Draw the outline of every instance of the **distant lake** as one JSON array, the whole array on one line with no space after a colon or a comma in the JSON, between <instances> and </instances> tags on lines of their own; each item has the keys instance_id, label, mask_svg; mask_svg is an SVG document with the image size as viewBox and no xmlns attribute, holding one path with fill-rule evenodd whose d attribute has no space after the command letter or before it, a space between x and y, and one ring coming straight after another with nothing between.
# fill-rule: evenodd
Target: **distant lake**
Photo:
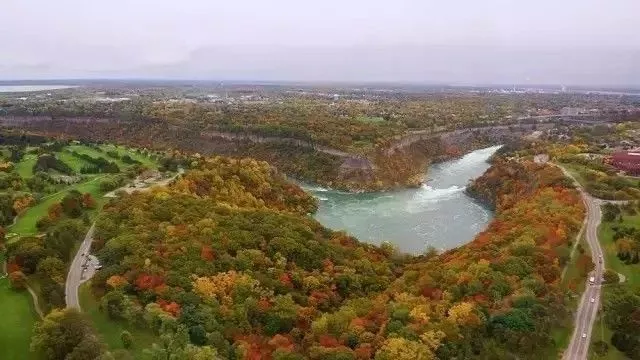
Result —
<instances>
[{"instance_id":1,"label":"distant lake","mask_svg":"<svg viewBox=\"0 0 640 360\"><path fill-rule=\"evenodd\" d=\"M61 85L0 85L0 93L26 92L46 91L64 89L76 87L77 86Z\"/></svg>"}]
</instances>

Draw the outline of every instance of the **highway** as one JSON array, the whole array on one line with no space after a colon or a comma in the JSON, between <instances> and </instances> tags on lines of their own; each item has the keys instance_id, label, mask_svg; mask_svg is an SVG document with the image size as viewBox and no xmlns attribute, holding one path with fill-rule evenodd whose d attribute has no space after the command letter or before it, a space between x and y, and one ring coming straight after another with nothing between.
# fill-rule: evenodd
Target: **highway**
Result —
<instances>
[{"instance_id":1,"label":"highway","mask_svg":"<svg viewBox=\"0 0 640 360\"><path fill-rule=\"evenodd\" d=\"M65 285L65 299L68 308L75 308L80 310L80 306L78 296L78 288L81 283L91 278L91 277L95 271L96 261L89 261L87 269L85 271L82 266L85 262L90 251L92 241L95 228L95 222L88 231L77 252L70 266Z\"/></svg>"},{"instance_id":2,"label":"highway","mask_svg":"<svg viewBox=\"0 0 640 360\"><path fill-rule=\"evenodd\" d=\"M587 279L586 288L579 302L576 314L574 331L569 345L564 354L563 359L570 360L582 360L588 358L588 354L593 326L600 306L601 298L601 281L603 277L605 265L604 262L603 252L597 237L597 232L601 219L601 213L600 206L603 201L593 198L584 191L573 177L561 167L565 174L574 180L581 195L587 211L585 238L591 252L593 262L595 266L594 270L588 275L595 278L594 284Z\"/></svg>"}]
</instances>

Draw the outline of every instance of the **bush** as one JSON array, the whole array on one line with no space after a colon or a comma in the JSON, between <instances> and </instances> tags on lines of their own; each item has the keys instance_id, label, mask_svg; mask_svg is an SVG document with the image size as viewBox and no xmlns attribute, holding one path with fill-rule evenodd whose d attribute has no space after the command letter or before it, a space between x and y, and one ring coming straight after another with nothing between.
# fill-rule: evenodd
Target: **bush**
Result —
<instances>
[{"instance_id":1,"label":"bush","mask_svg":"<svg viewBox=\"0 0 640 360\"><path fill-rule=\"evenodd\" d=\"M618 283L619 281L619 277L618 273L612 270L608 269L606 269L604 275L603 275L605 283L609 284L612 283Z\"/></svg>"},{"instance_id":2,"label":"bush","mask_svg":"<svg viewBox=\"0 0 640 360\"><path fill-rule=\"evenodd\" d=\"M129 331L123 330L120 336L124 348L128 349L132 346L133 342L133 337Z\"/></svg>"},{"instance_id":3,"label":"bush","mask_svg":"<svg viewBox=\"0 0 640 360\"><path fill-rule=\"evenodd\" d=\"M9 279L11 287L16 290L21 290L26 288L26 277L24 273L20 271L14 271L9 274Z\"/></svg>"},{"instance_id":4,"label":"bush","mask_svg":"<svg viewBox=\"0 0 640 360\"><path fill-rule=\"evenodd\" d=\"M609 348L608 344L604 342L599 340L594 343L593 346L594 351L597 355L601 357L605 356L608 352Z\"/></svg>"}]
</instances>

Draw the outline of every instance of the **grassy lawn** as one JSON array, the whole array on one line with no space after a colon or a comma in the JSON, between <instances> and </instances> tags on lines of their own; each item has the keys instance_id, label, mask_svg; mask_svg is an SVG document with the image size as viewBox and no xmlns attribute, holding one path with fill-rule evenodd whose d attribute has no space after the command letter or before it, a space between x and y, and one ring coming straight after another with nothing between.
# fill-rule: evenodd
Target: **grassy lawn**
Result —
<instances>
[{"instance_id":1,"label":"grassy lawn","mask_svg":"<svg viewBox=\"0 0 640 360\"><path fill-rule=\"evenodd\" d=\"M637 287L640 283L640 264L635 264L627 265L618 258L616 246L613 240L613 232L612 227L623 225L640 227L640 215L628 216L630 215L623 215L623 222L602 222L598 230L598 237L604 252L605 262L606 267L626 276L625 286L632 286ZM601 339L609 345L609 349L606 355L601 357L596 354L590 349L589 359L616 360L621 360L628 359L624 354L611 345L610 341L612 332L604 323L600 312L599 314L592 334L592 344ZM603 286L603 298L607 296L607 292L608 286Z\"/></svg>"},{"instance_id":2,"label":"grassy lawn","mask_svg":"<svg viewBox=\"0 0 640 360\"><path fill-rule=\"evenodd\" d=\"M360 116L359 116L355 119L358 121L368 123L380 123L385 122L385 119L381 117Z\"/></svg>"},{"instance_id":3,"label":"grassy lawn","mask_svg":"<svg viewBox=\"0 0 640 360\"><path fill-rule=\"evenodd\" d=\"M152 334L144 329L133 327L124 322L119 322L109 319L106 314L99 310L97 301L95 300L90 291L90 281L81 285L79 289L79 299L82 310L89 317L103 339L111 350L123 349L122 342L120 336L122 331L126 330L130 332L134 339L133 347L129 351L134 358L137 359L143 358L143 354L142 350L151 346L155 342L159 340Z\"/></svg>"},{"instance_id":4,"label":"grassy lawn","mask_svg":"<svg viewBox=\"0 0 640 360\"><path fill-rule=\"evenodd\" d=\"M27 178L33 176L33 167L37 160L37 155L33 154L25 154L21 160L21 161L15 164L15 171L23 178Z\"/></svg>"},{"instance_id":5,"label":"grassy lawn","mask_svg":"<svg viewBox=\"0 0 640 360\"><path fill-rule=\"evenodd\" d=\"M640 286L640 264L633 264L627 265L617 257L617 251L615 243L613 240L613 232L612 227L621 225L628 226L635 226L636 228L640 228L640 215L629 216L624 214L622 224L616 221L612 222L602 222L602 223L598 230L598 235L602 248L603 246L606 267L624 275L629 286Z\"/></svg>"},{"instance_id":6,"label":"grassy lawn","mask_svg":"<svg viewBox=\"0 0 640 360\"><path fill-rule=\"evenodd\" d=\"M88 162L83 159L77 157L67 151L56 152L55 155L56 157L68 165L73 169L75 173L79 174L82 167L90 165Z\"/></svg>"},{"instance_id":7,"label":"grassy lawn","mask_svg":"<svg viewBox=\"0 0 640 360\"><path fill-rule=\"evenodd\" d=\"M15 225L10 227L10 232L16 233L20 235L32 235L37 233L36 224L47 212L50 206L59 201L65 196L67 192L74 189L84 193L90 193L96 201L98 210L107 201L101 197L105 194L99 190L100 179L109 175L93 175L91 179L81 183L72 185L60 191L45 197L36 205L28 209L25 213L20 216ZM66 163L78 173L83 166L88 165L86 161L71 154L71 150L86 154L93 157L101 157L116 162L121 169L132 166L124 163L120 160L113 159L106 154L106 150L114 150L123 155L127 154L143 164L152 168L157 168L157 162L153 159L121 146L109 145L101 145L105 152L98 151L88 146L80 145L70 145L63 151L56 153L57 157ZM32 167L36 160L35 155L28 154L19 164L21 167L19 171L31 173ZM13 237L10 242L15 241L20 237ZM32 157L29 161L26 157Z\"/></svg>"},{"instance_id":8,"label":"grassy lawn","mask_svg":"<svg viewBox=\"0 0 640 360\"><path fill-rule=\"evenodd\" d=\"M584 171L586 171L586 167L578 164L572 163L561 163L562 167L564 167L576 180L579 184L583 186L583 187L587 185L587 181L583 178L582 173Z\"/></svg>"},{"instance_id":9,"label":"grassy lawn","mask_svg":"<svg viewBox=\"0 0 640 360\"><path fill-rule=\"evenodd\" d=\"M561 284L563 288L571 292L571 298L569 301L569 308L576 309L581 295L583 292L586 285L586 275L581 274L581 273L576 265L580 253L577 248L575 252L567 265L567 270ZM564 325L564 326L552 329L551 336L554 340L556 353L560 356L568 346L574 330L574 325L573 318L569 317ZM589 247L583 247L586 255L590 254ZM584 244L584 232L579 241L579 244ZM549 356L556 355L550 350L548 353Z\"/></svg>"},{"instance_id":10,"label":"grassy lawn","mask_svg":"<svg viewBox=\"0 0 640 360\"><path fill-rule=\"evenodd\" d=\"M26 290L19 292L14 291L10 288L8 279L0 279L0 316L2 320L0 323L0 357L4 359L35 359L35 356L29 350L29 346L34 325L36 321L37 317L32 307L32 301L29 294Z\"/></svg>"},{"instance_id":11,"label":"grassy lawn","mask_svg":"<svg viewBox=\"0 0 640 360\"><path fill-rule=\"evenodd\" d=\"M91 179L82 183L73 185L61 191L44 198L40 203L33 207L28 209L25 213L21 215L16 224L10 227L10 232L14 232L20 235L32 235L37 233L36 222L46 214L50 206L59 201L65 196L68 191L75 189L82 193L89 193L97 200L102 197L103 193L101 192L99 187L100 181L104 176L96 176ZM19 237L15 237L10 240L16 241Z\"/></svg>"},{"instance_id":12,"label":"grassy lawn","mask_svg":"<svg viewBox=\"0 0 640 360\"><path fill-rule=\"evenodd\" d=\"M121 157L125 155L129 155L133 159L139 161L143 165L147 167L152 169L156 169L158 165L156 161L149 157L139 153L132 149L122 146L115 145L111 144L106 144L100 146L105 152L110 151L116 151ZM112 158L107 156L108 159L115 160Z\"/></svg>"},{"instance_id":13,"label":"grassy lawn","mask_svg":"<svg viewBox=\"0 0 640 360\"><path fill-rule=\"evenodd\" d=\"M628 359L625 354L624 354L611 345L610 340L612 335L612 331L607 327L603 320L601 311L598 316L594 325L591 341L591 347L589 353L589 359L608 360L624 360ZM608 344L609 348L607 354L604 356L598 356L593 350L593 344L601 340ZM603 286L603 297L606 297L607 286Z\"/></svg>"},{"instance_id":14,"label":"grassy lawn","mask_svg":"<svg viewBox=\"0 0 640 360\"><path fill-rule=\"evenodd\" d=\"M109 161L115 162L122 170L130 165L124 163L118 159L114 159L108 156L105 152L101 152L91 147L83 145L71 145L66 148L70 151L75 151L79 153L88 155L94 158L103 158Z\"/></svg>"}]
</instances>

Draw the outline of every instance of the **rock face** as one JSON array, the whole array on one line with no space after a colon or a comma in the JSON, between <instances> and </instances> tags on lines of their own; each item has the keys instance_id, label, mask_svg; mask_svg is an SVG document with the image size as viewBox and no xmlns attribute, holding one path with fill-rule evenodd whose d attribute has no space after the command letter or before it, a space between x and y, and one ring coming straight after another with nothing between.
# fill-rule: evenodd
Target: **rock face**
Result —
<instances>
[{"instance_id":1,"label":"rock face","mask_svg":"<svg viewBox=\"0 0 640 360\"><path fill-rule=\"evenodd\" d=\"M339 169L343 172L357 170L368 171L366 170L372 171L376 169L376 167L369 159L362 157L346 157Z\"/></svg>"},{"instance_id":2,"label":"rock face","mask_svg":"<svg viewBox=\"0 0 640 360\"><path fill-rule=\"evenodd\" d=\"M280 167L292 161L292 157L304 152L310 154L308 158L295 162L294 170L306 169L302 172L310 175L301 179L345 190L358 191L384 190L401 187L416 186L422 182L427 167L431 162L446 160L487 145L502 143L534 131L552 127L554 124L524 124L455 130L446 132L416 131L397 139L384 149L379 149L365 155L358 155L295 138L268 136L250 133L230 133L211 130L204 131L185 128L157 121L128 121L100 118L52 118L48 116L0 116L0 125L31 131L48 136L74 138L95 141L119 142L137 146L160 149L173 148L205 154L214 154L230 156L249 156L272 162L274 158L280 159ZM268 147L261 151L256 151L255 146ZM319 171L318 166L325 166L321 176ZM325 161L317 161L321 154Z\"/></svg>"},{"instance_id":3,"label":"rock face","mask_svg":"<svg viewBox=\"0 0 640 360\"><path fill-rule=\"evenodd\" d=\"M425 141L432 141L436 138L439 138L448 144L452 145L459 144L474 139L481 138L486 139L486 141L498 143L516 138L537 130L543 130L552 128L554 124L548 123L543 124L520 124L473 128L464 129L449 131L441 131L435 132L424 130L416 131L406 135L392 143L385 151L385 155L391 155L399 150L407 148L416 142Z\"/></svg>"}]
</instances>

